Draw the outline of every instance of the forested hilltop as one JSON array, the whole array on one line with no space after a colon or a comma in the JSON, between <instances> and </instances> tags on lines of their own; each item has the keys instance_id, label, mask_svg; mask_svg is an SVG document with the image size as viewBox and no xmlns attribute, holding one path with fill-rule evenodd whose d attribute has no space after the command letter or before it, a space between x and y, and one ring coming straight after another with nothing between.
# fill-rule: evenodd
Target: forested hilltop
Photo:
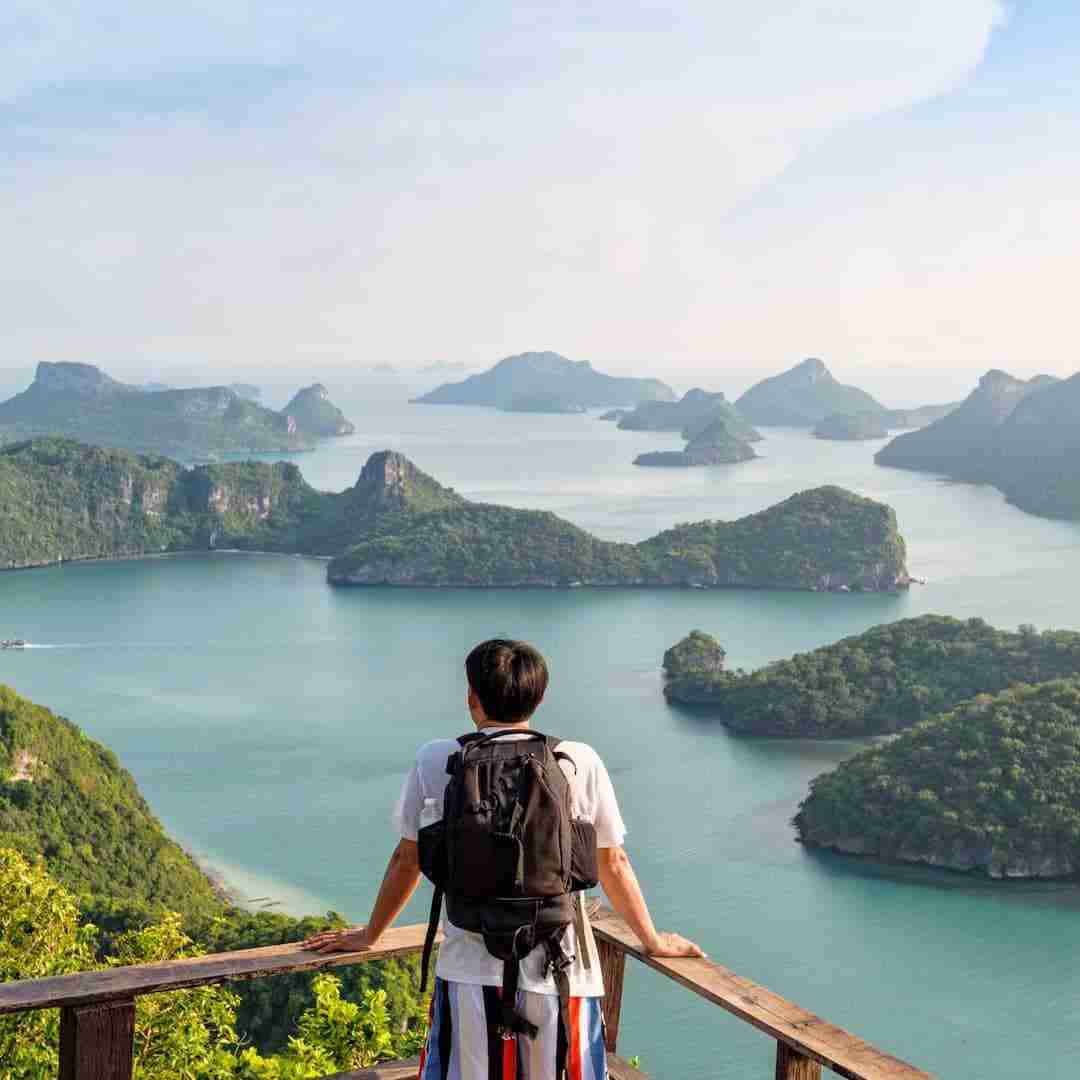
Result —
<instances>
[{"instance_id":1,"label":"forested hilltop","mask_svg":"<svg viewBox=\"0 0 1080 1080\"><path fill-rule=\"evenodd\" d=\"M794 821L803 842L811 846L899 861L925 864L997 878L1049 878L1075 876L1080 869L1080 683L1070 680L1015 687L994 696L981 695L919 725L886 746L866 750L815 780Z\"/></svg>"},{"instance_id":2,"label":"forested hilltop","mask_svg":"<svg viewBox=\"0 0 1080 1080\"><path fill-rule=\"evenodd\" d=\"M980 694L996 693L1015 685L1080 675L1080 632L1025 629L1015 632L996 629L980 619L961 620L945 616L927 615L879 626L831 645L773 663L753 673L723 671L723 650L716 664L718 644L699 631L694 642L669 651L665 694L670 701L701 706L735 732L752 735L800 737L841 737L895 733Z\"/></svg>"},{"instance_id":3,"label":"forested hilltop","mask_svg":"<svg viewBox=\"0 0 1080 1080\"><path fill-rule=\"evenodd\" d=\"M236 548L335 556L327 571L331 583L466 586L636 585L891 589L908 584L904 544L891 508L835 487L815 488L740 521L684 524L636 545L604 542L552 514L469 502L425 474L400 454L386 451L371 455L354 486L338 494L318 492L306 483L295 465L245 462L185 468L167 459L103 450L60 439L46 439L0 449L0 567L33 566L64 560L217 548Z\"/></svg>"},{"instance_id":4,"label":"forested hilltop","mask_svg":"<svg viewBox=\"0 0 1080 1080\"><path fill-rule=\"evenodd\" d=\"M880 590L906 586L905 546L891 508L834 486L800 493L767 510L732 522L710 521L678 526L637 544L605 542L550 513L468 503L425 514L386 531L332 561L327 572L332 583L357 584L509 586L668 586L820 589L839 586Z\"/></svg>"},{"instance_id":5,"label":"forested hilltop","mask_svg":"<svg viewBox=\"0 0 1080 1080\"><path fill-rule=\"evenodd\" d=\"M28 977L34 972L5 964L5 922L4 867L16 854L32 866L40 863L71 898L74 918L98 926L93 948L80 951L79 970L124 952L125 936L152 927L151 937L177 912L180 922L165 935L177 941L181 930L210 952L301 940L324 927L343 924L336 913L302 919L269 912L250 912L234 907L183 849L165 833L131 777L108 748L88 737L74 724L0 684L0 979ZM238 984L235 1005L238 1027L261 1051L281 1050L302 1013L315 1002L311 976L297 975ZM343 987L354 996L375 988L386 989L391 1013L400 1025L416 1027L423 1016L414 960L350 968L343 974ZM56 902L34 915L56 918ZM53 942L60 927L50 924L47 937ZM15 938L25 941L24 925ZM0 1021L0 1049L5 1035Z\"/></svg>"},{"instance_id":6,"label":"forested hilltop","mask_svg":"<svg viewBox=\"0 0 1080 1080\"><path fill-rule=\"evenodd\" d=\"M312 448L320 437L351 433L353 426L329 400L325 388L318 384L300 391L282 412L269 409L238 388L225 386L181 389L137 387L114 380L92 364L39 363L34 382L25 391L0 404L0 444L44 436L59 436L142 453L160 453L188 459L231 452L288 451Z\"/></svg>"}]
</instances>

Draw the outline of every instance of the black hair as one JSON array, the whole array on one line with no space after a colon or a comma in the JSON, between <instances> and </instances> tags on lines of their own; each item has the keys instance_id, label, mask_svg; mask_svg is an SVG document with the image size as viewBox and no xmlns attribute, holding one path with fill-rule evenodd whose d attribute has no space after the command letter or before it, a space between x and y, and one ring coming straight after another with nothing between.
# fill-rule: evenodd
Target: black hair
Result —
<instances>
[{"instance_id":1,"label":"black hair","mask_svg":"<svg viewBox=\"0 0 1080 1080\"><path fill-rule=\"evenodd\" d=\"M465 660L466 677L488 720L504 724L517 723L528 719L539 705L548 686L548 669L543 656L532 646L525 642L505 639L491 639L476 646Z\"/></svg>"}]
</instances>

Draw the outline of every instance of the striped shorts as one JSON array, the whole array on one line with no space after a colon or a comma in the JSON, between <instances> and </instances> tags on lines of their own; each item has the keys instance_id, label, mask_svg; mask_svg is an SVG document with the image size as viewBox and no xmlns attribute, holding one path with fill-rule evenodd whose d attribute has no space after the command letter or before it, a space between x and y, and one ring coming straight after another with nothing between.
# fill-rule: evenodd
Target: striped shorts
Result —
<instances>
[{"instance_id":1,"label":"striped shorts","mask_svg":"<svg viewBox=\"0 0 1080 1080\"><path fill-rule=\"evenodd\" d=\"M518 1011L540 1028L536 1038L521 1036L504 1040L496 1030L501 988L452 982L436 978L431 1005L431 1016L426 1046L421 1056L418 1080L608 1080L601 998L571 997L569 1004L570 1032L565 1031L558 996L518 991Z\"/></svg>"}]
</instances>

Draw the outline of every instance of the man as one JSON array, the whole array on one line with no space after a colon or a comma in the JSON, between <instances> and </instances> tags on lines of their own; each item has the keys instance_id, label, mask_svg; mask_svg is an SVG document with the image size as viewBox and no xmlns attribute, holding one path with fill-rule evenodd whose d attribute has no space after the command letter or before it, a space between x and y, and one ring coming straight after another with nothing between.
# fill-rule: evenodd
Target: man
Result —
<instances>
[{"instance_id":1,"label":"man","mask_svg":"<svg viewBox=\"0 0 1080 1080\"><path fill-rule=\"evenodd\" d=\"M520 961L518 1011L539 1029L535 1037L500 1038L498 1016L503 964L489 952L481 935L462 930L443 919L444 942L439 952L428 1042L421 1063L419 1080L536 1080L606 1080L602 1009L603 988L596 946L586 920L567 928L563 948L574 959L569 969L570 999L568 1009L563 1008L542 945ZM569 759L559 761L570 784L574 818L591 822L596 829L600 883L613 907L631 927L647 952L655 956L702 957L701 948L675 933L657 933L623 844L625 829L608 772L596 752L584 743L563 741L557 749ZM358 951L373 947L408 902L420 881L417 836L423 807L442 806L448 757L459 748L455 740L441 739L421 747L401 792L395 815L400 841L392 856L367 926L315 935L303 944L319 952ZM502 729L526 732L548 686L548 670L540 652L524 642L496 639L479 644L466 659L467 707L476 729L486 732Z\"/></svg>"}]
</instances>

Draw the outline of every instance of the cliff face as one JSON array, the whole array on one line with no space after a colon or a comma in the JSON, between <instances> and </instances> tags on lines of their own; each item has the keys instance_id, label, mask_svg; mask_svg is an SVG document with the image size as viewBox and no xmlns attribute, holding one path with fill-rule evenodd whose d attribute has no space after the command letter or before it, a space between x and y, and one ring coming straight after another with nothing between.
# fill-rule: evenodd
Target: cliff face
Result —
<instances>
[{"instance_id":1,"label":"cliff face","mask_svg":"<svg viewBox=\"0 0 1080 1080\"><path fill-rule=\"evenodd\" d=\"M886 746L865 751L814 781L794 821L801 840L809 846L890 860L927 865L1000 879L1073 877L1080 868L1080 755L1076 734L1080 720L1080 684L1071 680L1017 687L993 697L982 696L917 726Z\"/></svg>"},{"instance_id":2,"label":"cliff face","mask_svg":"<svg viewBox=\"0 0 1080 1080\"><path fill-rule=\"evenodd\" d=\"M297 467L287 464L241 463L184 469L169 459L104 450L60 439L41 439L0 449L0 489L6 497L0 501L0 567L16 568L64 561L212 547L230 544L279 547L296 527L295 508L305 506L310 510L321 498L304 483Z\"/></svg>"},{"instance_id":3,"label":"cliff face","mask_svg":"<svg viewBox=\"0 0 1080 1080\"><path fill-rule=\"evenodd\" d=\"M482 405L511 410L515 399L526 401L539 395L546 399L554 398L562 403L561 411L579 408L635 404L647 400L673 400L674 394L666 384L654 379L612 377L596 371L585 361L574 362L554 352L529 352L505 358L489 370L456 383L447 383L415 400L420 403Z\"/></svg>"}]
</instances>

